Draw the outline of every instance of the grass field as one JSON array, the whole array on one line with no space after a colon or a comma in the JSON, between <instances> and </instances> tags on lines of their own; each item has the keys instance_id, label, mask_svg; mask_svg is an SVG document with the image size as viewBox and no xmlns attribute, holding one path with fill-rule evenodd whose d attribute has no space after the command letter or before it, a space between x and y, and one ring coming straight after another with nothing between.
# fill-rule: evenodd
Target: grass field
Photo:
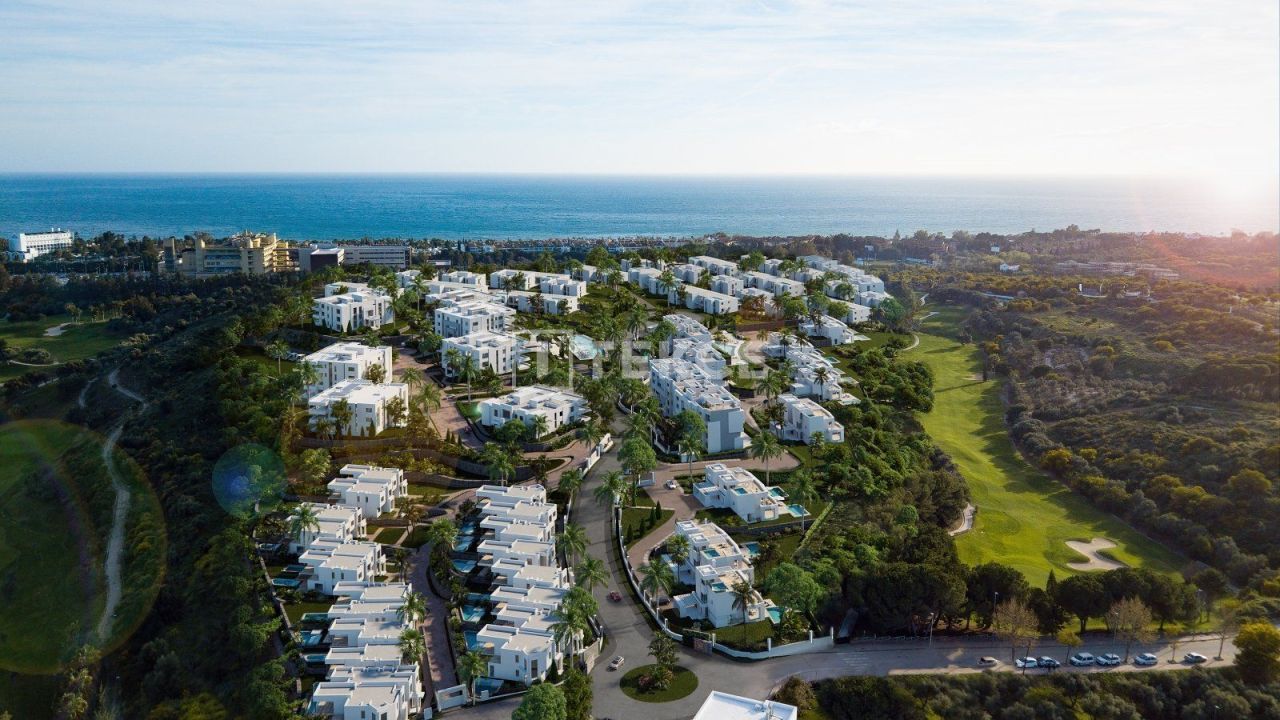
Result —
<instances>
[{"instance_id":1,"label":"grass field","mask_svg":"<svg viewBox=\"0 0 1280 720\"><path fill-rule=\"evenodd\" d=\"M44 336L45 329L71 321L70 316L52 316L42 320L16 323L0 320L0 339L5 340L11 349L40 348L49 352L55 362L61 363L91 357L118 344L122 338L108 330L106 323L83 323L66 327L62 335L54 337ZM0 366L0 381L11 379L37 368L5 363Z\"/></svg>"},{"instance_id":2,"label":"grass field","mask_svg":"<svg viewBox=\"0 0 1280 720\"><path fill-rule=\"evenodd\" d=\"M961 560L973 565L994 560L1019 569L1034 584L1042 586L1051 568L1060 579L1076 572L1066 564L1086 559L1066 546L1065 541L1107 537L1118 546L1105 554L1127 565L1174 573L1183 563L1177 555L1113 517L1092 507L1087 501L1025 462L1016 452L1004 426L998 378L983 383L976 349L937 334L925 334L907 357L925 361L935 373L935 401L933 411L921 418L924 426L935 442L953 458L969 485L973 504L978 507L974 529L956 538ZM943 331L939 324L956 322L956 314L945 312L925 322L925 330Z\"/></svg>"}]
</instances>

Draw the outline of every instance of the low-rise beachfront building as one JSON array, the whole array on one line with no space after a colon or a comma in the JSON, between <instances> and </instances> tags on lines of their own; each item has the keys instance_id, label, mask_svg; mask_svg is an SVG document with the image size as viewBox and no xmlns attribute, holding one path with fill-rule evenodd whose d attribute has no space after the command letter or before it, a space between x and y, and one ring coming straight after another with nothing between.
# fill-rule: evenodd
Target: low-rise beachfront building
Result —
<instances>
[{"instance_id":1,"label":"low-rise beachfront building","mask_svg":"<svg viewBox=\"0 0 1280 720\"><path fill-rule=\"evenodd\" d=\"M699 366L683 360L671 359L652 359L650 363L649 381L665 417L673 417L685 410L691 410L701 416L707 428L703 451L709 454L742 450L750 446L750 440L744 430L745 414L738 399L725 388L720 380Z\"/></svg>"},{"instance_id":2,"label":"low-rise beachfront building","mask_svg":"<svg viewBox=\"0 0 1280 720\"><path fill-rule=\"evenodd\" d=\"M760 700L734 695L716 690L710 693L692 720L799 720L799 711L796 706L771 700Z\"/></svg>"},{"instance_id":3,"label":"low-rise beachfront building","mask_svg":"<svg viewBox=\"0 0 1280 720\"><path fill-rule=\"evenodd\" d=\"M709 284L709 289L715 292L741 298L741 293L745 286L742 278L735 275L722 274L713 276Z\"/></svg>"},{"instance_id":4,"label":"low-rise beachfront building","mask_svg":"<svg viewBox=\"0 0 1280 720\"><path fill-rule=\"evenodd\" d=\"M520 387L505 395L481 400L478 404L481 415L481 424L490 427L500 427L513 420L521 422L527 427L534 427L538 418L544 418L543 434L556 433L563 427L582 420L586 415L588 407L586 400L579 394L539 385Z\"/></svg>"},{"instance_id":5,"label":"low-rise beachfront building","mask_svg":"<svg viewBox=\"0 0 1280 720\"><path fill-rule=\"evenodd\" d=\"M482 540L476 548L481 557L477 563L481 566L491 566L503 562L511 562L549 566L554 565L556 556L554 543L523 540L499 540L495 538Z\"/></svg>"},{"instance_id":6,"label":"low-rise beachfront building","mask_svg":"<svg viewBox=\"0 0 1280 720\"><path fill-rule=\"evenodd\" d=\"M343 426L338 428L338 432L344 435L374 437L388 428L401 426L404 421L403 412L398 419L387 412L387 404L396 397L400 400L402 409L407 409L409 398L408 386L403 383L374 383L364 380L343 380L308 399L310 426L315 429L320 420L325 418L341 421L333 415L333 408L344 400L350 412L350 417Z\"/></svg>"},{"instance_id":7,"label":"low-rise beachfront building","mask_svg":"<svg viewBox=\"0 0 1280 720\"><path fill-rule=\"evenodd\" d=\"M403 470L399 468L352 464L346 464L339 472L339 476L327 483L330 495L344 505L357 508L365 518L371 519L394 510L396 500L407 495L408 486Z\"/></svg>"},{"instance_id":8,"label":"low-rise beachfront building","mask_svg":"<svg viewBox=\"0 0 1280 720\"><path fill-rule=\"evenodd\" d=\"M317 371L317 382L306 387L304 392L308 398L342 381L367 379L369 368L379 364L389 378L393 366L392 349L388 346L371 346L355 342L341 342L332 344L318 351L305 356L302 361L312 366Z\"/></svg>"},{"instance_id":9,"label":"low-rise beachfront building","mask_svg":"<svg viewBox=\"0 0 1280 720\"><path fill-rule=\"evenodd\" d=\"M806 290L803 283L778 276L756 271L750 271L743 274L742 276L747 287L753 287L772 293L776 296L789 295L804 297Z\"/></svg>"},{"instance_id":10,"label":"low-rise beachfront building","mask_svg":"<svg viewBox=\"0 0 1280 720\"><path fill-rule=\"evenodd\" d=\"M294 554L300 554L314 542L319 541L341 544L365 538L367 525L365 516L356 507L320 504L316 503L303 503L314 511L316 522L315 527L303 527L298 537L289 539L288 550ZM296 515L292 515L286 520L286 524L291 523Z\"/></svg>"},{"instance_id":11,"label":"low-rise beachfront building","mask_svg":"<svg viewBox=\"0 0 1280 720\"><path fill-rule=\"evenodd\" d=\"M367 329L375 329L395 321L395 316L391 297L382 291L357 283L335 283L326 286L325 297L313 299L312 312L313 324L323 327L335 332L357 332ZM347 292L338 292L345 287ZM351 291L351 286L359 286Z\"/></svg>"},{"instance_id":12,"label":"low-rise beachfront building","mask_svg":"<svg viewBox=\"0 0 1280 720\"><path fill-rule=\"evenodd\" d=\"M488 282L487 275L483 273L478 273L466 270L455 270L442 273L437 277L440 281L453 283L478 288L484 288L488 287Z\"/></svg>"},{"instance_id":13,"label":"low-rise beachfront building","mask_svg":"<svg viewBox=\"0 0 1280 720\"><path fill-rule=\"evenodd\" d=\"M678 581L695 586L693 592L678 595L672 599L673 605L681 617L707 621L715 628L765 619L772 604L753 590L746 608L735 608L736 596L732 589L740 583L754 584L754 570L748 555L724 530L714 523L686 520L677 522L675 532L689 539L690 549L687 559L676 568Z\"/></svg>"},{"instance_id":14,"label":"low-rise beachfront building","mask_svg":"<svg viewBox=\"0 0 1280 720\"><path fill-rule=\"evenodd\" d=\"M577 298L585 297L587 293L587 281L577 280L568 275L556 274L539 276L538 281L538 289L545 295L553 295Z\"/></svg>"},{"instance_id":15,"label":"low-rise beachfront building","mask_svg":"<svg viewBox=\"0 0 1280 720\"><path fill-rule=\"evenodd\" d=\"M481 331L444 339L441 346L442 366L447 377L452 378L461 377L463 372L461 363L469 356L478 372L488 368L501 375L510 372L518 362L521 345L519 338L511 334L486 331ZM450 351L456 351L458 359L457 367L451 358L454 353Z\"/></svg>"},{"instance_id":16,"label":"low-rise beachfront building","mask_svg":"<svg viewBox=\"0 0 1280 720\"><path fill-rule=\"evenodd\" d=\"M524 313L543 313L547 315L560 316L579 311L579 298L575 296L550 294L543 292L534 292L513 290L498 293L502 300L509 307Z\"/></svg>"},{"instance_id":17,"label":"low-rise beachfront building","mask_svg":"<svg viewBox=\"0 0 1280 720\"><path fill-rule=\"evenodd\" d=\"M801 322L799 326L800 332L810 338L821 338L827 341L832 345L843 345L867 339L851 329L841 321L826 315L815 318L810 318Z\"/></svg>"},{"instance_id":18,"label":"low-rise beachfront building","mask_svg":"<svg viewBox=\"0 0 1280 720\"><path fill-rule=\"evenodd\" d=\"M704 467L704 480L693 486L693 497L708 508L726 508L731 510L747 523L769 521L791 516L783 491L779 488L767 486L747 469L735 466L731 467L723 463L714 463Z\"/></svg>"},{"instance_id":19,"label":"low-rise beachfront building","mask_svg":"<svg viewBox=\"0 0 1280 720\"><path fill-rule=\"evenodd\" d=\"M394 274L397 287L402 290L412 290L422 276L422 271L414 269L399 271Z\"/></svg>"},{"instance_id":20,"label":"low-rise beachfront building","mask_svg":"<svg viewBox=\"0 0 1280 720\"><path fill-rule=\"evenodd\" d=\"M482 514L500 512L499 508L514 507L522 503L547 504L547 495L545 487L540 484L529 485L509 486L483 485L476 490L477 503Z\"/></svg>"},{"instance_id":21,"label":"low-rise beachfront building","mask_svg":"<svg viewBox=\"0 0 1280 720\"><path fill-rule=\"evenodd\" d=\"M605 272L596 266L587 264L583 264L573 267L570 271L570 277L585 283L599 283L604 282Z\"/></svg>"},{"instance_id":22,"label":"low-rise beachfront building","mask_svg":"<svg viewBox=\"0 0 1280 720\"><path fill-rule=\"evenodd\" d=\"M435 332L443 338L459 337L479 332L501 332L507 329L516 316L515 310L493 301L493 298L487 296L483 299L446 300L433 312L433 324Z\"/></svg>"},{"instance_id":23,"label":"low-rise beachfront building","mask_svg":"<svg viewBox=\"0 0 1280 720\"><path fill-rule=\"evenodd\" d=\"M722 380L725 376L729 363L725 356L709 341L701 341L688 338L672 339L670 359L692 363L705 371L708 377L717 380Z\"/></svg>"},{"instance_id":24,"label":"low-rise beachfront building","mask_svg":"<svg viewBox=\"0 0 1280 720\"><path fill-rule=\"evenodd\" d=\"M737 275L739 271L739 267L736 262L703 255L705 256L695 256L689 258L689 263L704 268L713 275Z\"/></svg>"},{"instance_id":25,"label":"low-rise beachfront building","mask_svg":"<svg viewBox=\"0 0 1280 720\"><path fill-rule=\"evenodd\" d=\"M739 308L739 300L731 295L727 295L691 285L685 285L669 289L667 293L668 305L678 305L682 304L689 309L713 315L724 315L736 312Z\"/></svg>"},{"instance_id":26,"label":"low-rise beachfront building","mask_svg":"<svg viewBox=\"0 0 1280 720\"><path fill-rule=\"evenodd\" d=\"M326 655L324 663L330 667L330 673L339 668L378 667L395 667L401 662L402 654L398 646L393 644L369 644L360 646L332 646Z\"/></svg>"},{"instance_id":27,"label":"low-rise beachfront building","mask_svg":"<svg viewBox=\"0 0 1280 720\"><path fill-rule=\"evenodd\" d=\"M303 590L315 591L324 594L333 594L336 585L345 582L369 582L386 573L385 558L380 544L367 541L351 541L340 543L324 540L315 540L299 555L299 563L308 567L298 576Z\"/></svg>"},{"instance_id":28,"label":"low-rise beachfront building","mask_svg":"<svg viewBox=\"0 0 1280 720\"><path fill-rule=\"evenodd\" d=\"M32 233L19 233L17 240L8 242L10 253L22 262L31 261L41 256L72 248L74 244L74 236L72 232L58 229Z\"/></svg>"},{"instance_id":29,"label":"low-rise beachfront building","mask_svg":"<svg viewBox=\"0 0 1280 720\"><path fill-rule=\"evenodd\" d=\"M502 290L531 291L536 287L546 294L552 294L581 297L586 295L586 282L574 279L567 274L541 272L529 270L517 270L508 268L495 271L489 275L489 285L491 289Z\"/></svg>"},{"instance_id":30,"label":"low-rise beachfront building","mask_svg":"<svg viewBox=\"0 0 1280 720\"><path fill-rule=\"evenodd\" d=\"M839 443L844 441L844 428L829 411L810 398L801 398L789 393L779 396L779 401L783 404L784 413L781 425L776 428L780 437L785 440L800 441L811 445L815 434L827 442Z\"/></svg>"},{"instance_id":31,"label":"low-rise beachfront building","mask_svg":"<svg viewBox=\"0 0 1280 720\"><path fill-rule=\"evenodd\" d=\"M397 661L393 664L361 666L334 666L327 679L315 685L307 711L308 716L317 716L339 720L408 720L412 717L418 717L430 704L424 693L417 664L402 664Z\"/></svg>"}]
</instances>

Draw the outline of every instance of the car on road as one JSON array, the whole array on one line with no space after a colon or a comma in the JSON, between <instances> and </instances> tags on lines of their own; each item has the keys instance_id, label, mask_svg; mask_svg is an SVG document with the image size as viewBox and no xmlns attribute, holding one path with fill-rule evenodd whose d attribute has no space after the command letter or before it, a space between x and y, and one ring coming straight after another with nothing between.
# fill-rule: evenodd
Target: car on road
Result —
<instances>
[{"instance_id":1,"label":"car on road","mask_svg":"<svg viewBox=\"0 0 1280 720\"><path fill-rule=\"evenodd\" d=\"M1017 668L1024 669L1034 668L1038 667L1038 662L1036 658L1032 657L1024 657L1016 660L1015 664Z\"/></svg>"},{"instance_id":2,"label":"car on road","mask_svg":"<svg viewBox=\"0 0 1280 720\"><path fill-rule=\"evenodd\" d=\"M619 655L614 657L609 663L608 668L611 671L616 671L623 665L625 661L623 656Z\"/></svg>"},{"instance_id":3,"label":"car on road","mask_svg":"<svg viewBox=\"0 0 1280 720\"><path fill-rule=\"evenodd\" d=\"M1122 659L1119 655L1112 653L1107 653L1097 657L1096 661L1097 665L1106 667L1122 665Z\"/></svg>"},{"instance_id":4,"label":"car on road","mask_svg":"<svg viewBox=\"0 0 1280 720\"><path fill-rule=\"evenodd\" d=\"M610 601L615 602L621 602L622 598L621 594L618 591L614 590L608 593L608 597Z\"/></svg>"},{"instance_id":5,"label":"car on road","mask_svg":"<svg viewBox=\"0 0 1280 720\"><path fill-rule=\"evenodd\" d=\"M1140 666L1150 666L1158 664L1158 659L1154 654L1148 653L1143 653L1135 657L1134 664Z\"/></svg>"},{"instance_id":6,"label":"car on road","mask_svg":"<svg viewBox=\"0 0 1280 720\"><path fill-rule=\"evenodd\" d=\"M1198 664L1205 663L1209 660L1207 657L1201 654L1193 652L1189 652L1184 655L1182 659L1183 662L1189 664Z\"/></svg>"},{"instance_id":7,"label":"car on road","mask_svg":"<svg viewBox=\"0 0 1280 720\"><path fill-rule=\"evenodd\" d=\"M1087 652L1080 652L1071 656L1069 659L1070 664L1074 666L1085 666L1095 664L1099 659Z\"/></svg>"},{"instance_id":8,"label":"car on road","mask_svg":"<svg viewBox=\"0 0 1280 720\"><path fill-rule=\"evenodd\" d=\"M677 480L671 479L665 483L665 487L669 490L675 490L678 486Z\"/></svg>"},{"instance_id":9,"label":"car on road","mask_svg":"<svg viewBox=\"0 0 1280 720\"><path fill-rule=\"evenodd\" d=\"M978 659L977 664L982 667L993 667L999 664L999 662L996 658L989 656L983 656Z\"/></svg>"},{"instance_id":10,"label":"car on road","mask_svg":"<svg viewBox=\"0 0 1280 720\"><path fill-rule=\"evenodd\" d=\"M1038 659L1038 666L1049 669L1055 669L1060 667L1060 662L1053 657L1043 656Z\"/></svg>"}]
</instances>

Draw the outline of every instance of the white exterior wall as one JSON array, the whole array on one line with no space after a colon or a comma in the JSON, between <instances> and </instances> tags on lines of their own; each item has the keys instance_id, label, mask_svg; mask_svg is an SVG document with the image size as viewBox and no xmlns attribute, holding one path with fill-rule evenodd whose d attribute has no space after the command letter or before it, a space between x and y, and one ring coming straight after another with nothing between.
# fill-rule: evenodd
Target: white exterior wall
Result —
<instances>
[{"instance_id":1,"label":"white exterior wall","mask_svg":"<svg viewBox=\"0 0 1280 720\"><path fill-rule=\"evenodd\" d=\"M388 383L376 384L363 380L344 380L312 397L308 402L311 428L320 418L332 417L332 406L340 400L346 399L352 412L351 420L341 431L345 435L366 436L372 426L373 436L393 426L386 412L386 404L392 397L400 397L407 409L409 400L408 387L405 383Z\"/></svg>"},{"instance_id":2,"label":"white exterior wall","mask_svg":"<svg viewBox=\"0 0 1280 720\"><path fill-rule=\"evenodd\" d=\"M547 433L554 433L562 427L574 423L586 415L587 403L582 396L548 387L535 385L518 388L512 392L499 397L485 399L479 402L482 424L492 427L500 427L513 420L532 426L536 417L544 417L547 421Z\"/></svg>"},{"instance_id":3,"label":"white exterior wall","mask_svg":"<svg viewBox=\"0 0 1280 720\"><path fill-rule=\"evenodd\" d=\"M363 290L341 294L328 295L314 300L312 311L313 324L324 327L335 332L354 332L369 328L378 328L385 324L394 322L395 317L391 298L382 292L374 290Z\"/></svg>"},{"instance_id":4,"label":"white exterior wall","mask_svg":"<svg viewBox=\"0 0 1280 720\"><path fill-rule=\"evenodd\" d=\"M343 504L358 508L365 518L376 518L381 514L394 510L396 500L407 495L407 483L402 468L387 468L364 465L348 464L341 469L340 476L329 482L328 486L329 492L338 496Z\"/></svg>"},{"instance_id":5,"label":"white exterior wall","mask_svg":"<svg viewBox=\"0 0 1280 720\"><path fill-rule=\"evenodd\" d=\"M462 336L444 339L441 350L442 364L448 377L455 377L459 372L448 364L449 349L455 349L463 355L471 357L475 362L477 369L491 368L498 374L510 373L514 363L518 362L519 339L512 335L482 331Z\"/></svg>"},{"instance_id":6,"label":"white exterior wall","mask_svg":"<svg viewBox=\"0 0 1280 720\"><path fill-rule=\"evenodd\" d=\"M319 379L317 383L306 388L306 394L308 398L342 381L366 379L369 367L376 365L382 365L389 379L393 367L392 350L389 346L381 346L371 347L357 342L345 342L333 344L304 358L303 362L310 364L316 369Z\"/></svg>"},{"instance_id":7,"label":"white exterior wall","mask_svg":"<svg viewBox=\"0 0 1280 720\"><path fill-rule=\"evenodd\" d=\"M29 233L20 233L16 241L11 247L12 251L24 261L28 261L61 249L70 248L74 243L74 236L70 231L52 230L47 232Z\"/></svg>"},{"instance_id":8,"label":"white exterior wall","mask_svg":"<svg viewBox=\"0 0 1280 720\"><path fill-rule=\"evenodd\" d=\"M843 442L845 436L843 427L830 412L812 400L805 398L799 398L789 393L781 395L779 399L784 405L784 416L781 428L781 437L787 440L800 441L808 444L812 444L812 437L816 432L827 442Z\"/></svg>"},{"instance_id":9,"label":"white exterior wall","mask_svg":"<svg viewBox=\"0 0 1280 720\"><path fill-rule=\"evenodd\" d=\"M650 360L650 385L658 399L665 417L673 417L688 408L702 417L706 425L705 451L709 454L745 449L751 443L744 430L745 416L740 403L719 381L694 364L679 360Z\"/></svg>"},{"instance_id":10,"label":"white exterior wall","mask_svg":"<svg viewBox=\"0 0 1280 720\"><path fill-rule=\"evenodd\" d=\"M433 314L433 324L435 332L443 338L457 337L484 331L491 332L499 332L504 331L515 314L513 310L493 302L474 300L467 300L458 302L450 302L437 308Z\"/></svg>"},{"instance_id":11,"label":"white exterior wall","mask_svg":"<svg viewBox=\"0 0 1280 720\"><path fill-rule=\"evenodd\" d=\"M686 284L683 288L685 295L684 306L690 309L714 315L721 315L730 314L739 310L739 300L734 297ZM673 288L668 291L668 303L672 305L680 305L679 294L679 289Z\"/></svg>"}]
</instances>

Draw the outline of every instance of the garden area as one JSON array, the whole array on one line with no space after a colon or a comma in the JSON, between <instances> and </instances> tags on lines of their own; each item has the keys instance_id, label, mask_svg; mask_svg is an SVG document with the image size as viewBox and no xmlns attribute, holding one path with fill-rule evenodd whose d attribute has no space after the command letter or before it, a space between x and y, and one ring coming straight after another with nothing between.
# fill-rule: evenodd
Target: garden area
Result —
<instances>
[{"instance_id":1,"label":"garden area","mask_svg":"<svg viewBox=\"0 0 1280 720\"><path fill-rule=\"evenodd\" d=\"M6 362L0 365L0 382L17 377L37 368L13 363L16 361L38 366L54 365L88 358L117 345L124 339L121 334L109 329L107 322L84 322L77 324L67 324L58 335L46 335L46 330L72 322L71 315L58 315L39 320L16 322L0 320L0 355Z\"/></svg>"},{"instance_id":2,"label":"garden area","mask_svg":"<svg viewBox=\"0 0 1280 720\"><path fill-rule=\"evenodd\" d=\"M641 493L637 498L638 501L648 500L648 506L630 507L623 507L621 517L621 528L625 546L629 549L651 532L665 523L674 514L672 510L653 505L653 501L645 494Z\"/></svg>"},{"instance_id":3,"label":"garden area","mask_svg":"<svg viewBox=\"0 0 1280 720\"><path fill-rule=\"evenodd\" d=\"M677 664L679 656L677 644L665 635L657 634L648 645L649 655L655 658L654 663L637 667L629 671L621 678L620 687L628 697L643 702L660 703L673 701L686 697L696 690L698 685L697 676L690 670Z\"/></svg>"}]
</instances>

